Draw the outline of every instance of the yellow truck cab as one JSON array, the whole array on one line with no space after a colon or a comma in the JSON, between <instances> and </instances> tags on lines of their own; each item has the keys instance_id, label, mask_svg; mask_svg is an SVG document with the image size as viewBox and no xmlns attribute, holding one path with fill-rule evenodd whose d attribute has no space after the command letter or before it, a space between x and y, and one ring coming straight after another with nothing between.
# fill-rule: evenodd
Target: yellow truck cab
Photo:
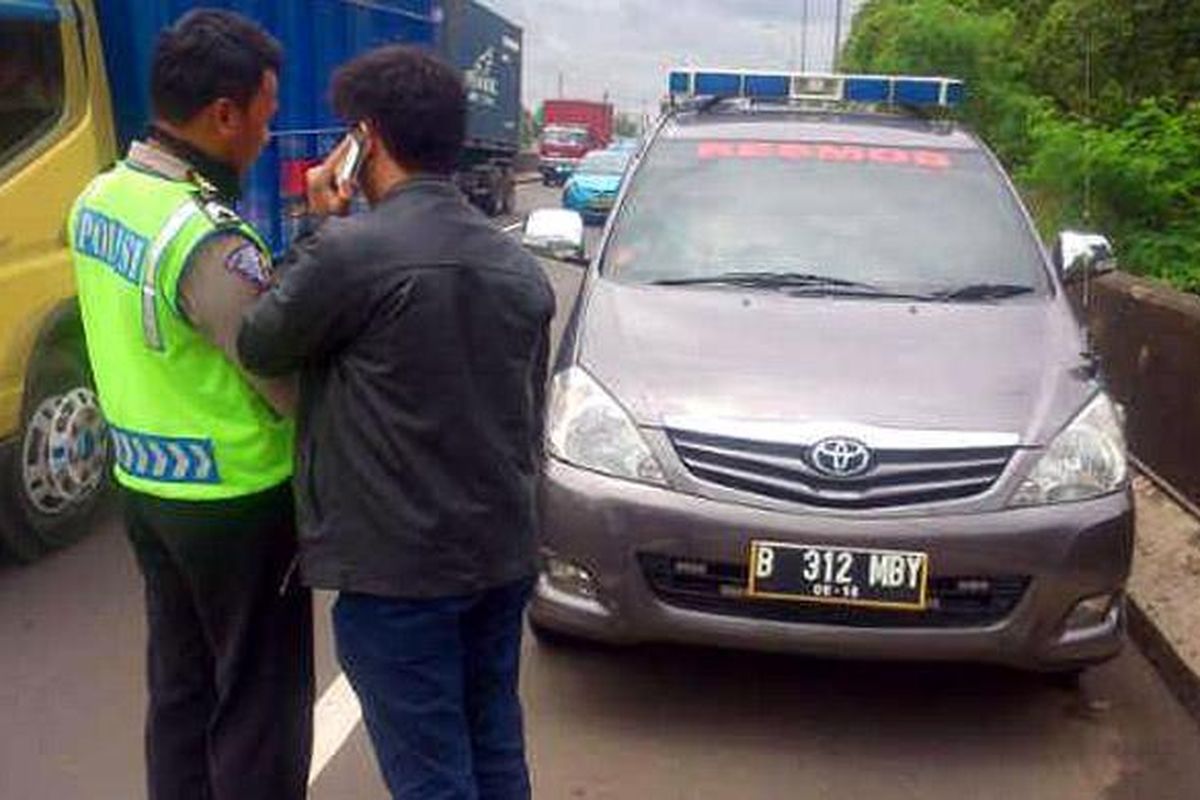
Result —
<instances>
[{"instance_id":1,"label":"yellow truck cab","mask_svg":"<svg viewBox=\"0 0 1200 800\"><path fill-rule=\"evenodd\" d=\"M91 0L0 0L0 543L18 560L29 560L84 533L108 486L109 450L104 424L91 384L65 227L70 205L90 179L114 160L113 124L96 17Z\"/></svg>"}]
</instances>

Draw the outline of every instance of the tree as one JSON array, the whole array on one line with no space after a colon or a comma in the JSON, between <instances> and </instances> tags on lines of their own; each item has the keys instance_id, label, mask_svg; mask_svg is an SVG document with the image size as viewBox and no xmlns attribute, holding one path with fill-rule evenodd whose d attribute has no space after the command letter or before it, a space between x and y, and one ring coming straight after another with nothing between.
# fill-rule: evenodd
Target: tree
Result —
<instances>
[{"instance_id":1,"label":"tree","mask_svg":"<svg viewBox=\"0 0 1200 800\"><path fill-rule=\"evenodd\" d=\"M857 16L842 58L847 71L952 75L967 80L966 120L989 143L1014 174L1043 231L1078 225L1094 226L1115 236L1126 269L1163 278L1184 289L1200 292L1200 130L1200 3L1195 0L869 0Z\"/></svg>"}]
</instances>

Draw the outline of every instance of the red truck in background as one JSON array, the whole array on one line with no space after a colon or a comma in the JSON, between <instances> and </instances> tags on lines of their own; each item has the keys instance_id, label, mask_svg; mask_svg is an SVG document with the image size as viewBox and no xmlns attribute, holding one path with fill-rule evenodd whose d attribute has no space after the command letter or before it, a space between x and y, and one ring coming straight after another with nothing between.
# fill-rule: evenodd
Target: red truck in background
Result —
<instances>
[{"instance_id":1,"label":"red truck in background","mask_svg":"<svg viewBox=\"0 0 1200 800\"><path fill-rule=\"evenodd\" d=\"M614 130L614 112L611 104L577 100L545 100L543 108L543 127L539 143L539 168L545 185L562 185L572 173L584 155L593 150L606 148L611 142Z\"/></svg>"}]
</instances>

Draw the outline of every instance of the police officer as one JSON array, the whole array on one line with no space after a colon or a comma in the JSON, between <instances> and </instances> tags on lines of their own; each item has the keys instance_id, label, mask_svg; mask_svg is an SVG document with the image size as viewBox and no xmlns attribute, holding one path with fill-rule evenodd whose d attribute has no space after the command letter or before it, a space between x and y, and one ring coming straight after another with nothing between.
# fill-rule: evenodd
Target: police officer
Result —
<instances>
[{"instance_id":1,"label":"police officer","mask_svg":"<svg viewBox=\"0 0 1200 800\"><path fill-rule=\"evenodd\" d=\"M269 253L257 233L232 210L242 178L267 142L268 124L276 110L281 48L265 31L236 14L204 10L189 13L159 37L153 57L150 93L155 117L146 140L133 144L125 160L94 180L75 203L69 226L87 345L102 406L109 422L117 481L123 494L127 528L144 579L149 638L146 752L150 800L288 800L305 796L311 745L312 660L311 597L289 575L296 547L291 490L293 428L288 419L291 387L248 377L236 362L235 339L242 312L270 282Z\"/></svg>"}]
</instances>

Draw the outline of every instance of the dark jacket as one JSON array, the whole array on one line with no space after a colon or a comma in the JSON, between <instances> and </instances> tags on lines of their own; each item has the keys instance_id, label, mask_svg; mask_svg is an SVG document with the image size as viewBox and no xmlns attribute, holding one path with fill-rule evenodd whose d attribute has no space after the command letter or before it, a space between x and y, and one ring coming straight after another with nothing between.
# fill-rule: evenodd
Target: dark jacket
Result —
<instances>
[{"instance_id":1,"label":"dark jacket","mask_svg":"<svg viewBox=\"0 0 1200 800\"><path fill-rule=\"evenodd\" d=\"M245 317L237 342L245 367L267 377L300 371L296 489L301 536L301 571L306 582L314 587L399 597L436 597L472 593L530 576L534 572L535 488L548 351L548 332L555 296L538 262L469 205L449 182L423 178L397 189L369 212L328 221L298 241L279 266L280 281Z\"/></svg>"}]
</instances>

